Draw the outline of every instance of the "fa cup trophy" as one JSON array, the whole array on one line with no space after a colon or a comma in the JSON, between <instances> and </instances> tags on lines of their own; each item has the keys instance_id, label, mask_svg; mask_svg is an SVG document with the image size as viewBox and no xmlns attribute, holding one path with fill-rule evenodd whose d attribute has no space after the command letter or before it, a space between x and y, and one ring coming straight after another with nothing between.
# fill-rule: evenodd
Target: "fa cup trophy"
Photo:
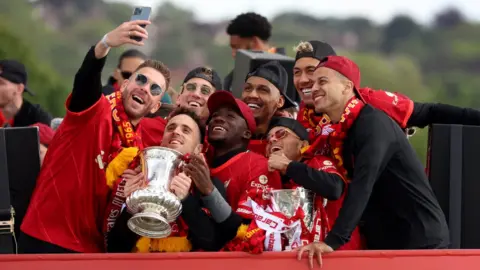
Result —
<instances>
[{"instance_id":1,"label":"fa cup trophy","mask_svg":"<svg viewBox=\"0 0 480 270\"><path fill-rule=\"evenodd\" d=\"M174 222L180 214L182 210L182 205L179 199L169 189L171 179L177 174L178 170L182 163L182 154L172 149L161 147L147 147L140 154L142 170L146 178L147 183L147 187L134 191L126 200L127 209L134 215L129 220L127 224L132 231L139 235L151 238L161 238L168 237L171 233L171 227L169 223Z\"/></svg>"},{"instance_id":2,"label":"fa cup trophy","mask_svg":"<svg viewBox=\"0 0 480 270\"><path fill-rule=\"evenodd\" d=\"M272 212L278 212L284 215L287 219L291 219L298 214L300 208L303 212L304 216L302 222L309 231L311 231L313 226L315 193L307 189L300 187L293 189L272 190L270 196ZM296 242L300 241L301 227L301 223L299 225L283 233L286 239L284 249L289 250L295 248Z\"/></svg>"}]
</instances>

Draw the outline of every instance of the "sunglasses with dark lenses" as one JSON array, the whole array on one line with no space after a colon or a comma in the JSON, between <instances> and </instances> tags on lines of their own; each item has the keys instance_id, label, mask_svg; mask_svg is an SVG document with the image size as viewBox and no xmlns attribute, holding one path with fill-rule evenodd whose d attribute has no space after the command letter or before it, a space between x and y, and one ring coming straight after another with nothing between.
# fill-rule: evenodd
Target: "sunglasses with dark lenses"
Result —
<instances>
[{"instance_id":1,"label":"sunglasses with dark lenses","mask_svg":"<svg viewBox=\"0 0 480 270\"><path fill-rule=\"evenodd\" d=\"M132 72L122 71L121 70L121 75L124 79L128 79L132 76Z\"/></svg>"},{"instance_id":2,"label":"sunglasses with dark lenses","mask_svg":"<svg viewBox=\"0 0 480 270\"><path fill-rule=\"evenodd\" d=\"M290 134L298 138L298 136L297 135L293 133L288 131L287 129L282 128L280 129L279 129L272 134L269 134L266 139L268 143L272 138L275 138L276 140L280 140L284 138L289 134Z\"/></svg>"},{"instance_id":3,"label":"sunglasses with dark lenses","mask_svg":"<svg viewBox=\"0 0 480 270\"><path fill-rule=\"evenodd\" d=\"M144 86L149 83L149 80L147 76L143 75L144 74L137 73L136 76L135 81L138 86ZM150 83L150 92L152 95L153 96L157 96L161 95L163 91L162 89L158 84L154 83Z\"/></svg>"}]
</instances>

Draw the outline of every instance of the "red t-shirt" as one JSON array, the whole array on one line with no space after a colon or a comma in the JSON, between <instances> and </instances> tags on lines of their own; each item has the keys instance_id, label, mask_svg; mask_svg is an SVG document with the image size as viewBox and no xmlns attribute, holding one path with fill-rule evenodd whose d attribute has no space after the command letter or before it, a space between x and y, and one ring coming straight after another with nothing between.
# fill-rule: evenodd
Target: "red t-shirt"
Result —
<instances>
[{"instance_id":1,"label":"red t-shirt","mask_svg":"<svg viewBox=\"0 0 480 270\"><path fill-rule=\"evenodd\" d=\"M236 211L240 202L247 200L248 195L259 190L265 190L270 188L279 189L282 187L280 175L277 171L271 172L268 171L268 160L264 157L256 153L250 152L243 152L238 154L219 167L210 170L212 177L216 177L224 183L228 202L232 208ZM256 202L260 204L264 202Z\"/></svg>"},{"instance_id":2,"label":"red t-shirt","mask_svg":"<svg viewBox=\"0 0 480 270\"><path fill-rule=\"evenodd\" d=\"M153 118L145 118L141 120L141 127L140 125L142 140L144 147L156 146L160 146L163 138L163 136L167 122L164 118L158 116Z\"/></svg>"},{"instance_id":3,"label":"red t-shirt","mask_svg":"<svg viewBox=\"0 0 480 270\"><path fill-rule=\"evenodd\" d=\"M83 112L77 113L68 110L62 124L56 132L56 138L50 145L37 181L32 198L21 228L23 232L33 237L73 251L85 253L104 252L104 237L102 231L105 213L110 190L106 184L105 173L107 158L112 142L113 128L110 104L103 95L98 102ZM70 96L66 101L67 107L70 101Z\"/></svg>"},{"instance_id":4,"label":"red t-shirt","mask_svg":"<svg viewBox=\"0 0 480 270\"><path fill-rule=\"evenodd\" d=\"M247 148L251 151L256 153L264 157L266 156L266 151L267 141L265 140L252 140L254 139L250 140L249 144Z\"/></svg>"},{"instance_id":5,"label":"red t-shirt","mask_svg":"<svg viewBox=\"0 0 480 270\"><path fill-rule=\"evenodd\" d=\"M318 155L310 159L306 160L305 162L308 166L312 168L341 176L334 164L334 160L330 158L325 156ZM329 221L325 223L322 220L322 226L327 226L327 231L330 231L333 226L341 208L343 204L344 198L346 192L344 192L341 197L337 200L329 200L325 207L325 211ZM339 248L339 250L355 250L362 249L363 245L362 240L358 227L352 233L350 241ZM316 196L315 201L315 207L321 207L324 202L324 198L320 196ZM300 186L292 181L291 181L285 185L285 188L295 188Z\"/></svg>"}]
</instances>

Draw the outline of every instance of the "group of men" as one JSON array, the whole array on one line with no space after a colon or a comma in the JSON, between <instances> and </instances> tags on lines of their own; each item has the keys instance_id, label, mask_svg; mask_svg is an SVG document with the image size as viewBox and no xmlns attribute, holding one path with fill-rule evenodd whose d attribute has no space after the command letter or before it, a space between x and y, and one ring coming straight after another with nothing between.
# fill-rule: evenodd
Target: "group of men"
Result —
<instances>
[{"instance_id":1,"label":"group of men","mask_svg":"<svg viewBox=\"0 0 480 270\"><path fill-rule=\"evenodd\" d=\"M276 250L277 240L261 226L259 217L271 205L267 193L271 190L303 187L315 193L314 209L316 226L310 231L302 233L299 254L308 251L311 262L313 256L339 249L414 249L447 248L449 244L448 226L419 160L406 138L405 129L412 126L423 127L433 123L480 124L479 111L440 104L427 104L414 102L400 94L360 87L360 70L352 60L336 54L331 45L318 41L301 42L297 47L293 74L289 74L280 63L273 61L262 65L247 75L241 97L237 98L223 88L218 72L208 67L198 67L186 75L176 102L177 108L166 118L154 115L162 105L161 101L170 85L170 71L159 61L143 59L137 68L117 79L112 94L102 92L101 74L109 49L128 44L142 46L148 39L148 21L132 21L124 23L104 36L87 54L75 77L73 89L66 102L67 113L49 146L27 214L22 225L21 246L24 253L109 252L243 251L255 253ZM154 239L136 236L126 225L131 214L116 203L146 185L144 175L138 165L138 153L148 146L163 146L191 156L190 160L171 181L170 189L182 202L183 214L172 224L172 233L168 238ZM269 22L258 14L246 13L233 20L229 28L233 50L250 48L268 40L270 34L257 34L236 24L260 23L259 30ZM294 102L286 95L288 76L293 76L295 86L302 100L297 119L285 117L283 110ZM269 237L273 237L270 245L265 244ZM141 41L133 40L131 36L141 37Z\"/></svg>"}]
</instances>

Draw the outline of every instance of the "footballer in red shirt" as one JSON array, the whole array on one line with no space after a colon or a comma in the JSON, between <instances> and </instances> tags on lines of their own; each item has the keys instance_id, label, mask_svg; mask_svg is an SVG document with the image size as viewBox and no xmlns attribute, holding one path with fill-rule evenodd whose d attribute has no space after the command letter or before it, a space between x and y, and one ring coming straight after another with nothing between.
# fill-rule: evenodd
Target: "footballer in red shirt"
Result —
<instances>
[{"instance_id":1,"label":"footballer in red shirt","mask_svg":"<svg viewBox=\"0 0 480 270\"><path fill-rule=\"evenodd\" d=\"M210 168L211 176L220 179L224 184L226 188L227 199L233 210L237 210L238 206L252 194L258 192L262 193L269 188L277 189L281 187L280 175L276 172L269 172L266 158L256 153L246 150L251 136L255 132L256 128L255 120L251 109L243 102L233 97L232 94L226 91L218 91L209 98L208 107L211 114L208 124L208 137L209 143L213 146L215 155L210 164ZM265 204L261 201L258 201L259 204Z\"/></svg>"},{"instance_id":2,"label":"footballer in red shirt","mask_svg":"<svg viewBox=\"0 0 480 270\"><path fill-rule=\"evenodd\" d=\"M169 84L169 70L160 62L149 60L142 64L130 78L122 83L121 90L107 96L102 95L101 73L110 47L116 47L126 44L143 45L143 41L139 42L129 38L129 32L145 40L148 32L140 25L149 25L150 21L131 21L123 24L107 34L96 46L90 49L75 77L72 93L66 101L67 112L62 124L56 132L56 136L50 145L44 161L30 205L21 227L23 234L20 238L22 252L27 253L56 253L75 252L88 253L103 252L105 248L105 232L111 224L107 223L105 217L111 193L121 180L117 177L128 167L138 151L142 149L141 135L138 131L138 124L145 115L155 112L160 106L160 100Z\"/></svg>"},{"instance_id":3,"label":"footballer in red shirt","mask_svg":"<svg viewBox=\"0 0 480 270\"><path fill-rule=\"evenodd\" d=\"M317 155L313 156L304 150L308 148L308 132L299 122L293 119L282 117L276 117L272 119L269 132L267 138L268 142L266 151L269 158L268 164L270 169L274 169L280 171L282 175L283 188L290 188L303 187L316 193L312 214L313 216L312 224L306 224L308 229L302 232L302 244L305 245L312 242L323 241L333 225L337 217L342 206L347 184L342 175L336 167L333 159L327 156ZM357 227L352 234L350 241L340 248L342 250L357 250L363 248L360 233Z\"/></svg>"}]
</instances>

